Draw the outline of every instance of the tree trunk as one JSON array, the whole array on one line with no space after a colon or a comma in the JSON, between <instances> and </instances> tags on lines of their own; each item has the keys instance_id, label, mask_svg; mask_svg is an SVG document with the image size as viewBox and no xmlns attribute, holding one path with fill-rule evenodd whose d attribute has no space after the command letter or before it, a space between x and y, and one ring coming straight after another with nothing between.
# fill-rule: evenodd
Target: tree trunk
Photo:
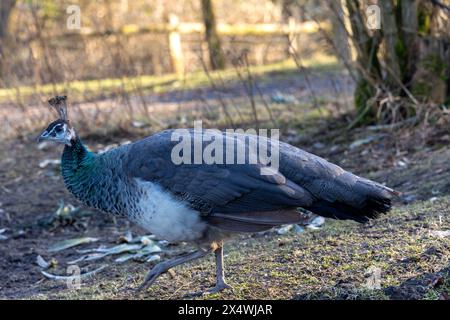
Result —
<instances>
[{"instance_id":1,"label":"tree trunk","mask_svg":"<svg viewBox=\"0 0 450 320\"><path fill-rule=\"evenodd\" d=\"M3 75L3 70L4 56L6 44L6 39L8 34L7 30L8 28L10 15L13 8L15 4L16 0L1 0L0 3L0 77L4 76Z\"/></svg>"},{"instance_id":2,"label":"tree trunk","mask_svg":"<svg viewBox=\"0 0 450 320\"><path fill-rule=\"evenodd\" d=\"M347 33L351 30L346 31L346 17L342 6L340 1L330 1L331 16L331 20L333 31L334 42L337 52L339 59L343 60L344 63L348 64L352 59L352 54Z\"/></svg>"},{"instance_id":3,"label":"tree trunk","mask_svg":"<svg viewBox=\"0 0 450 320\"><path fill-rule=\"evenodd\" d=\"M416 65L418 58L419 47L418 46L418 0L401 0L399 3L399 8L401 17L400 26L401 24L400 37L404 51L404 55L400 58L402 59L403 81L407 84L409 84L416 69Z\"/></svg>"},{"instance_id":4,"label":"tree trunk","mask_svg":"<svg viewBox=\"0 0 450 320\"><path fill-rule=\"evenodd\" d=\"M213 8L212 0L201 0L202 11L205 29L205 38L208 45L209 55L211 67L214 70L219 69L223 69L225 66L225 60L221 48L221 44L220 39L217 32L216 25L216 21Z\"/></svg>"},{"instance_id":5,"label":"tree trunk","mask_svg":"<svg viewBox=\"0 0 450 320\"><path fill-rule=\"evenodd\" d=\"M373 118L376 112L373 107L369 103L375 94L377 89L374 85L381 76L380 65L377 54L379 47L379 36L377 33L372 37L370 37L364 20L358 0L346 0L346 4L350 20L352 32L352 41L357 53L356 59L356 63L360 68L357 69L358 78L354 94L355 104L357 111L357 115L359 122L366 123L370 122Z\"/></svg>"},{"instance_id":6,"label":"tree trunk","mask_svg":"<svg viewBox=\"0 0 450 320\"><path fill-rule=\"evenodd\" d=\"M401 79L401 74L399 62L399 56L404 57L405 48L399 37L396 18L396 13L394 10L393 0L378 1L381 10L382 24L382 29L384 44L384 48L385 52L384 57L387 71L386 76L390 86L395 87Z\"/></svg>"},{"instance_id":7,"label":"tree trunk","mask_svg":"<svg viewBox=\"0 0 450 320\"><path fill-rule=\"evenodd\" d=\"M450 71L450 57L448 29L448 8L436 5L433 1L421 0L385 0L377 2L381 17L381 30L368 30L364 13L365 8L360 0L345 0L345 5L349 16L352 33L352 42L357 52L355 65L358 76L355 92L355 104L358 112L357 121L361 123L372 122L376 120L387 121L398 121L415 114L420 103L432 104L441 104L448 100L449 84L448 76Z\"/></svg>"},{"instance_id":8,"label":"tree trunk","mask_svg":"<svg viewBox=\"0 0 450 320\"><path fill-rule=\"evenodd\" d=\"M424 39L417 44L416 59L416 66L412 76L410 87L413 94L421 101L441 104L450 103L449 93L450 89L449 79L450 73L450 51L448 44L450 39L448 33L449 16L441 15L440 7L435 5L428 1L420 0L417 7L418 23L418 34Z\"/></svg>"}]
</instances>

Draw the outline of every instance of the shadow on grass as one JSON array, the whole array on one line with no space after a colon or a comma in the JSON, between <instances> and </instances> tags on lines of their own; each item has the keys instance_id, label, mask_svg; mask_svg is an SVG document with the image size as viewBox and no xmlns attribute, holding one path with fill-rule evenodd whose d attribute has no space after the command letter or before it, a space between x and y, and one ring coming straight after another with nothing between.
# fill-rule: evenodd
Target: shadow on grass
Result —
<instances>
[{"instance_id":1,"label":"shadow on grass","mask_svg":"<svg viewBox=\"0 0 450 320\"><path fill-rule=\"evenodd\" d=\"M423 274L419 276L410 278L406 280L397 286L390 286L386 288L377 290L370 290L366 288L362 289L357 289L351 286L346 288L338 284L330 289L322 290L300 295L293 296L292 300L371 300L375 299L388 300L420 300L424 299L441 300L450 300L450 264L448 266L436 272Z\"/></svg>"},{"instance_id":2,"label":"shadow on grass","mask_svg":"<svg viewBox=\"0 0 450 320\"><path fill-rule=\"evenodd\" d=\"M447 300L450 299L449 295L450 291L450 264L448 266L435 273L427 273L409 279L397 286L391 286L385 289L384 292L387 297L393 300L408 300L431 299L443 299Z\"/></svg>"}]
</instances>

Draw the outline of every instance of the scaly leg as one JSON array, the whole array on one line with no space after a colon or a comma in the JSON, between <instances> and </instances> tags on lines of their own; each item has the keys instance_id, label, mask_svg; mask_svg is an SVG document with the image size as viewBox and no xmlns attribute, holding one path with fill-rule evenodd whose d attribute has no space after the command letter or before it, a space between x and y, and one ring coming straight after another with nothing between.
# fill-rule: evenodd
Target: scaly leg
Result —
<instances>
[{"instance_id":1,"label":"scaly leg","mask_svg":"<svg viewBox=\"0 0 450 320\"><path fill-rule=\"evenodd\" d=\"M215 253L216 263L216 285L213 287L207 290L206 293L210 293L211 294L219 292L225 289L233 289L231 286L226 283L224 278L223 257L223 246L221 245L213 252Z\"/></svg>"},{"instance_id":2,"label":"scaly leg","mask_svg":"<svg viewBox=\"0 0 450 320\"><path fill-rule=\"evenodd\" d=\"M221 245L214 250L216 261L216 285L213 287L205 291L201 291L185 295L185 297L196 297L204 295L212 294L217 293L225 289L229 289L233 290L233 288L225 282L224 276L223 261L223 251L222 244L219 244Z\"/></svg>"},{"instance_id":3,"label":"scaly leg","mask_svg":"<svg viewBox=\"0 0 450 320\"><path fill-rule=\"evenodd\" d=\"M137 290L140 291L147 288L151 286L158 277L162 274L166 272L170 269L174 267L193 260L203 257L211 251L204 251L206 250L199 249L199 250L177 257L171 259L160 263L153 267L148 273L145 278L143 282L138 288Z\"/></svg>"}]
</instances>

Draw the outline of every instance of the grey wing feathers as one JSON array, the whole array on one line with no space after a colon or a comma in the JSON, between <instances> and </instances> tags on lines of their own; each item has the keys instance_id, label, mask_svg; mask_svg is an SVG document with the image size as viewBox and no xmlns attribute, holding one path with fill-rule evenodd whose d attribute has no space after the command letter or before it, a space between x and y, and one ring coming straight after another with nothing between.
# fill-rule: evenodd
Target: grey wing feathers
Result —
<instances>
[{"instance_id":1,"label":"grey wing feathers","mask_svg":"<svg viewBox=\"0 0 450 320\"><path fill-rule=\"evenodd\" d=\"M172 142L170 138L171 131L164 131L158 134L135 143L130 150L130 157L125 163L124 169L130 176L157 183L180 199L188 203L195 209L207 216L218 214L236 214L248 212L265 212L308 205L312 204L312 197L308 192L298 185L288 180L280 173L273 175L260 175L261 164L246 164L234 165L214 164L210 165L200 164L176 165L172 162L170 157L173 146L178 142ZM248 219L255 223L255 216Z\"/></svg>"}]
</instances>

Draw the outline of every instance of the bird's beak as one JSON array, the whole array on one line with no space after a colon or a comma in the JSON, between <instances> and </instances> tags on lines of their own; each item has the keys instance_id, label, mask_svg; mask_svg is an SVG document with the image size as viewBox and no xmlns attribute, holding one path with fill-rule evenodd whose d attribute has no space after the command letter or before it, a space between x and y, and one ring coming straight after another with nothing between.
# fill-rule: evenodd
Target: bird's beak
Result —
<instances>
[{"instance_id":1,"label":"bird's beak","mask_svg":"<svg viewBox=\"0 0 450 320\"><path fill-rule=\"evenodd\" d=\"M44 130L39 136L37 140L38 143L44 140L47 140L48 138L48 134L49 134L47 130Z\"/></svg>"}]
</instances>

